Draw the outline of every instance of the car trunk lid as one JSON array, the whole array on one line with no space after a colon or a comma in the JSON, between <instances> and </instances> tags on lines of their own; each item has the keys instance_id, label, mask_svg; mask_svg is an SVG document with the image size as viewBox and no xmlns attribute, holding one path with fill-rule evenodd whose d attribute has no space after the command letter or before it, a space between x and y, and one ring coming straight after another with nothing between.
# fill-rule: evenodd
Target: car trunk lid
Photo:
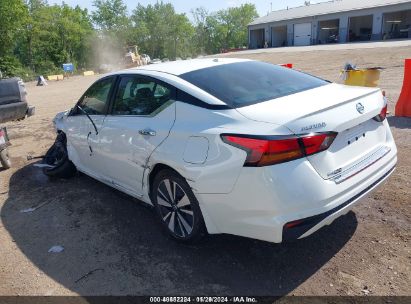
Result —
<instances>
[{"instance_id":1,"label":"car trunk lid","mask_svg":"<svg viewBox=\"0 0 411 304\"><path fill-rule=\"evenodd\" d=\"M386 141L386 130L384 124L371 119L379 114L385 103L380 90L375 88L352 87L335 84L330 84L321 87L246 107L239 108L236 110L246 117L253 120L278 124L286 127L293 133L299 135L321 132L337 132L338 134L333 143L328 150L307 157L311 164L324 179L334 179L350 169L355 174L355 167L359 169L370 161L375 160L376 155L380 155Z\"/></svg>"}]
</instances>

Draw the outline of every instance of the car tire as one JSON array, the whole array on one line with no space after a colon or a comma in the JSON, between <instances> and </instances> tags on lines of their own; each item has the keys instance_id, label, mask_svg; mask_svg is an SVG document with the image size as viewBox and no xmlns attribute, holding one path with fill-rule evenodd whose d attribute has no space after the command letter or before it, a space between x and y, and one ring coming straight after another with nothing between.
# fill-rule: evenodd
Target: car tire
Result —
<instances>
[{"instance_id":1,"label":"car tire","mask_svg":"<svg viewBox=\"0 0 411 304\"><path fill-rule=\"evenodd\" d=\"M11 168L11 161L8 153L8 149L7 148L0 151L0 162L3 168L3 169L7 170L7 169Z\"/></svg>"},{"instance_id":2,"label":"car tire","mask_svg":"<svg viewBox=\"0 0 411 304\"><path fill-rule=\"evenodd\" d=\"M62 132L58 134L56 139L54 143L49 149L46 154L43 160L43 163L54 167L50 168L43 168L43 173L49 177L62 178L68 178L72 177L76 174L77 170L74 164L68 159L67 144L66 135Z\"/></svg>"},{"instance_id":3,"label":"car tire","mask_svg":"<svg viewBox=\"0 0 411 304\"><path fill-rule=\"evenodd\" d=\"M176 240L185 243L194 243L200 241L207 233L200 207L198 202L192 190L184 178L174 171L166 169L161 171L155 176L152 187L151 196L152 202L155 207L156 212L167 235Z\"/></svg>"}]
</instances>

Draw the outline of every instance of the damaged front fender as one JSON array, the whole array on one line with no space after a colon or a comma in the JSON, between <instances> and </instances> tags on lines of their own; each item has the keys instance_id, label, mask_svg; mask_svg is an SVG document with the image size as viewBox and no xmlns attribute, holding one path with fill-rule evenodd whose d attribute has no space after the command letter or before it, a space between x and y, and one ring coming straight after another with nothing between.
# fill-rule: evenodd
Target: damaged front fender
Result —
<instances>
[{"instance_id":1,"label":"damaged front fender","mask_svg":"<svg viewBox=\"0 0 411 304\"><path fill-rule=\"evenodd\" d=\"M57 114L53 120L53 124L56 131L57 132L60 130L64 130L64 121L70 112L70 110L66 110L66 111L61 112Z\"/></svg>"}]
</instances>

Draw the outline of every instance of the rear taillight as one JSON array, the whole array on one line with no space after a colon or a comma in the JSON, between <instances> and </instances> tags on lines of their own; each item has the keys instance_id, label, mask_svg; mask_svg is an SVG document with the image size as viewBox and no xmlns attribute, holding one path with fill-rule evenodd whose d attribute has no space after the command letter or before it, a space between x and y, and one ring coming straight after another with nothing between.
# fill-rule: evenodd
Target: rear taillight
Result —
<instances>
[{"instance_id":1,"label":"rear taillight","mask_svg":"<svg viewBox=\"0 0 411 304\"><path fill-rule=\"evenodd\" d=\"M387 109L388 105L386 104L382 109L378 115L373 118L375 120L379 122L381 122L385 120L387 115Z\"/></svg>"},{"instance_id":2,"label":"rear taillight","mask_svg":"<svg viewBox=\"0 0 411 304\"><path fill-rule=\"evenodd\" d=\"M384 91L380 92L382 93L384 101L385 106L382 109L378 115L373 118L376 121L380 122L384 121L387 115L388 101L386 96L386 92Z\"/></svg>"},{"instance_id":3,"label":"rear taillight","mask_svg":"<svg viewBox=\"0 0 411 304\"><path fill-rule=\"evenodd\" d=\"M226 143L241 149L247 152L247 157L244 166L251 166L255 167L266 166L285 162L301 158L305 156L316 154L329 148L338 133L331 132L329 133L321 133L317 134L288 137L289 138L282 137L258 136L248 135L226 134L221 135L223 141Z\"/></svg>"}]
</instances>

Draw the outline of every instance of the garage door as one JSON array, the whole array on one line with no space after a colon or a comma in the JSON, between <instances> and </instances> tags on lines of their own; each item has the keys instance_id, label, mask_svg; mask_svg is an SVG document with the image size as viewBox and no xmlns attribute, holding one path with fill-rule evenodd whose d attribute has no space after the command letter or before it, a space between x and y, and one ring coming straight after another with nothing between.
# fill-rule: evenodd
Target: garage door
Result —
<instances>
[{"instance_id":1,"label":"garage door","mask_svg":"<svg viewBox=\"0 0 411 304\"><path fill-rule=\"evenodd\" d=\"M310 45L311 43L311 34L312 30L311 27L311 23L302 23L300 24L294 24L294 45L297 46L301 46Z\"/></svg>"},{"instance_id":2,"label":"garage door","mask_svg":"<svg viewBox=\"0 0 411 304\"><path fill-rule=\"evenodd\" d=\"M257 30L251 30L250 33L250 48L263 48L264 46L264 38L265 30L263 29L259 29Z\"/></svg>"}]
</instances>

